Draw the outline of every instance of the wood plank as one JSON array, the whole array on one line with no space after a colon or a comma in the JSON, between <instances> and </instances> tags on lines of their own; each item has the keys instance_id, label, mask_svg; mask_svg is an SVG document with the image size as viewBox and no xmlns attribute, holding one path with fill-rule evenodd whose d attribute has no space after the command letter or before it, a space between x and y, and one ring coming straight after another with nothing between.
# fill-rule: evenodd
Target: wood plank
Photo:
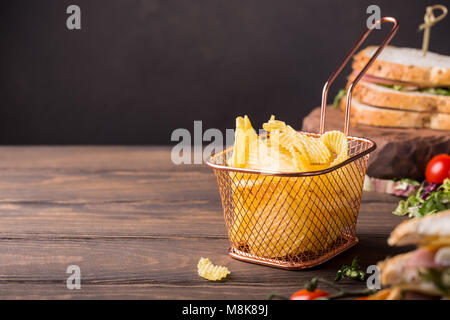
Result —
<instances>
[{"instance_id":1,"label":"wood plank","mask_svg":"<svg viewBox=\"0 0 450 320\"><path fill-rule=\"evenodd\" d=\"M213 237L226 238L226 232L218 193L216 189L213 197L209 200L194 197L183 201L142 200L93 202L83 203L67 203L40 201L29 202L25 201L1 201L0 206L0 238L17 237L21 238L46 237L50 238L83 237L138 237L171 236ZM402 219L389 213L396 207L396 203L370 201L371 195L364 195L358 221L358 233L365 234L386 234Z\"/></svg>"},{"instance_id":2,"label":"wood plank","mask_svg":"<svg viewBox=\"0 0 450 320\"><path fill-rule=\"evenodd\" d=\"M66 267L72 264L80 266L83 283L101 283L105 284L136 283L190 284L194 286L202 284L206 281L196 275L196 264L201 256L208 257L215 263L227 265L232 272L231 281L223 283L225 286L230 284L269 283L283 284L292 282L293 277L301 282L315 276L333 277L338 268L343 264L350 263L354 256L359 256L363 265L373 264L385 257L386 253L404 252L404 248L388 248L385 237L372 237L362 236L358 245L319 267L303 271L286 271L238 261L227 255L228 244L226 239L109 239L31 240L1 240L0 245L0 282L26 282L57 283L66 279Z\"/></svg>"},{"instance_id":3,"label":"wood plank","mask_svg":"<svg viewBox=\"0 0 450 320\"><path fill-rule=\"evenodd\" d=\"M75 300L80 299L137 300L157 299L200 300L216 299L221 300L261 300L271 293L281 294L288 297L294 292L299 290L299 284L283 284L279 286L267 285L263 283L255 283L244 286L238 285L231 285L223 286L222 283L206 283L200 286L193 287L189 284L178 284L174 285L156 284L115 284L111 285L105 284L82 284L80 290L68 290L63 282L52 284L29 282L31 283L2 283L0 289L0 299L30 299L34 300L45 299L55 299L62 300L71 299Z\"/></svg>"}]
</instances>

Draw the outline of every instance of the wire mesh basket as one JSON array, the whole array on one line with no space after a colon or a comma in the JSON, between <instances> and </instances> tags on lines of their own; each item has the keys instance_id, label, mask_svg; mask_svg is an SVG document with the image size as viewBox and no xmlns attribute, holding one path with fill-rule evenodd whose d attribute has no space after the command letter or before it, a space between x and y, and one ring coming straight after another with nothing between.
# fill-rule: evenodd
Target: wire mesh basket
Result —
<instances>
[{"instance_id":1,"label":"wire mesh basket","mask_svg":"<svg viewBox=\"0 0 450 320\"><path fill-rule=\"evenodd\" d=\"M230 246L230 255L236 259L284 269L302 269L315 266L326 261L357 243L356 225L369 153L376 149L376 144L368 139L348 136L349 111L352 91L355 85L397 31L398 25L394 18L384 17L365 32L324 86L322 100L320 133L302 133L319 138L324 132L326 101L329 86L370 32L378 23L391 22L394 26L389 34L374 55L348 88L344 131L347 136L349 159L339 164L321 171L292 173L280 172L262 172L254 170L230 167L226 164L233 152L233 147L211 157L207 163L214 170L218 184Z\"/></svg>"}]
</instances>

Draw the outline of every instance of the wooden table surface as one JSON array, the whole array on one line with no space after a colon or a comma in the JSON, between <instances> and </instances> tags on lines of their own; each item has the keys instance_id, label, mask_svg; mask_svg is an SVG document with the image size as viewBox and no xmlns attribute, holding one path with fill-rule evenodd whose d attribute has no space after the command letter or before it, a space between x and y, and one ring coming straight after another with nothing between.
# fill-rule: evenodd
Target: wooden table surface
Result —
<instances>
[{"instance_id":1,"label":"wooden table surface","mask_svg":"<svg viewBox=\"0 0 450 320\"><path fill-rule=\"evenodd\" d=\"M360 241L358 245L319 267L304 271L286 271L237 261L227 255L228 244L218 190L213 172L204 165L174 165L170 160L170 149L166 147L0 147L0 299L40 299L263 299L269 293L275 292L288 295L300 288L312 277L319 276L331 279L342 264L349 264L354 256L359 256L363 266L373 264L389 255L408 250L387 247L386 241L388 234L403 219L390 214L399 199L392 196L365 192L361 205L357 231ZM218 283L209 282L196 275L196 264L201 256L210 258L214 263L228 266L232 273L230 280ZM68 265L78 265L81 270L81 290L69 290L66 286ZM348 287L360 288L362 284L344 279L343 284Z\"/></svg>"}]
</instances>

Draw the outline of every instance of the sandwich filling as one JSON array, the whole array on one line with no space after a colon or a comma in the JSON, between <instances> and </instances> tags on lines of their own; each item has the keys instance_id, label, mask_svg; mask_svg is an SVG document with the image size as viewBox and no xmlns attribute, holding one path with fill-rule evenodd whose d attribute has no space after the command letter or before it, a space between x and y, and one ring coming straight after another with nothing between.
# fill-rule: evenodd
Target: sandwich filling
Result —
<instances>
[{"instance_id":1,"label":"sandwich filling","mask_svg":"<svg viewBox=\"0 0 450 320\"><path fill-rule=\"evenodd\" d=\"M395 80L383 78L378 77L369 75L364 75L361 80L377 85L394 90L398 91L407 92L417 92L437 95L450 96L450 87L431 87L425 84L409 82ZM353 74L356 76L356 73Z\"/></svg>"},{"instance_id":2,"label":"sandwich filling","mask_svg":"<svg viewBox=\"0 0 450 320\"><path fill-rule=\"evenodd\" d=\"M433 246L421 247L412 252L408 256L399 275L399 278L391 280L392 284L404 289L420 292L432 295L450 296L450 245L439 247Z\"/></svg>"}]
</instances>

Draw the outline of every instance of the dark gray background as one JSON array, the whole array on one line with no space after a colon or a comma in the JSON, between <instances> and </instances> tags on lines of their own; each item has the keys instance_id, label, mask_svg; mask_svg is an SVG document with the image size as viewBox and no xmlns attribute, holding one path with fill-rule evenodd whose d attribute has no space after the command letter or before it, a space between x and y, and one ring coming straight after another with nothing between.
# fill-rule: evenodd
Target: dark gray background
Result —
<instances>
[{"instance_id":1,"label":"dark gray background","mask_svg":"<svg viewBox=\"0 0 450 320\"><path fill-rule=\"evenodd\" d=\"M193 129L193 120L203 120L203 128L233 128L236 115L248 114L257 128L273 113L299 129L303 117L320 102L321 86L365 28L367 5L379 4L383 16L396 16L400 23L400 29L392 44L400 46L421 47L422 33L417 32L427 5L447 2L400 0L395 1L329 0L139 0L39 0L9 0L0 4L0 144L170 144L170 134L176 128ZM430 50L450 55L450 16L432 29ZM82 11L82 31L69 31L66 27L66 9L69 4L78 4ZM386 27L369 38L368 44L378 43L387 31ZM343 75L330 94L330 99L346 79Z\"/></svg>"}]
</instances>

